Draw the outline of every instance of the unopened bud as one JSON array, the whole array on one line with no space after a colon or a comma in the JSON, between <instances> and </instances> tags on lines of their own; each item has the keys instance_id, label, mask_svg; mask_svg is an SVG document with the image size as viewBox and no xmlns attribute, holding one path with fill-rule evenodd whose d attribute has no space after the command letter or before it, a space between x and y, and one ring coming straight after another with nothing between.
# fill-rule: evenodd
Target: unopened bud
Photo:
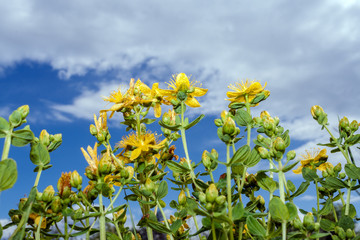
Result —
<instances>
[{"instance_id":1,"label":"unopened bud","mask_svg":"<svg viewBox=\"0 0 360 240\"><path fill-rule=\"evenodd\" d=\"M210 203L213 203L218 195L219 193L214 183L211 183L207 189L206 192L206 201Z\"/></svg>"},{"instance_id":2,"label":"unopened bud","mask_svg":"<svg viewBox=\"0 0 360 240\"><path fill-rule=\"evenodd\" d=\"M263 159L267 159L269 157L269 153L268 150L263 147L258 147L257 149L261 158Z\"/></svg>"},{"instance_id":3,"label":"unopened bud","mask_svg":"<svg viewBox=\"0 0 360 240\"><path fill-rule=\"evenodd\" d=\"M220 119L215 119L214 122L217 127L221 127L223 125L223 121Z\"/></svg>"},{"instance_id":4,"label":"unopened bud","mask_svg":"<svg viewBox=\"0 0 360 240\"><path fill-rule=\"evenodd\" d=\"M342 168L341 165L341 163L338 163L334 168L335 173L336 172L340 172Z\"/></svg>"},{"instance_id":5,"label":"unopened bud","mask_svg":"<svg viewBox=\"0 0 360 240\"><path fill-rule=\"evenodd\" d=\"M224 123L225 122L228 116L228 112L225 110L224 109L221 113L221 119Z\"/></svg>"},{"instance_id":6,"label":"unopened bud","mask_svg":"<svg viewBox=\"0 0 360 240\"><path fill-rule=\"evenodd\" d=\"M90 180L96 180L96 172L94 172L92 167L91 166L87 166L85 169L85 173L86 177Z\"/></svg>"},{"instance_id":7,"label":"unopened bud","mask_svg":"<svg viewBox=\"0 0 360 240\"><path fill-rule=\"evenodd\" d=\"M255 122L257 124L261 124L262 123L262 119L259 117L255 117L253 118L253 122Z\"/></svg>"},{"instance_id":8,"label":"unopened bud","mask_svg":"<svg viewBox=\"0 0 360 240\"><path fill-rule=\"evenodd\" d=\"M264 120L265 119L269 118L270 116L270 114L266 111L262 111L260 115L260 118Z\"/></svg>"},{"instance_id":9,"label":"unopened bud","mask_svg":"<svg viewBox=\"0 0 360 240\"><path fill-rule=\"evenodd\" d=\"M185 205L186 203L186 196L184 190L181 190L181 191L178 197L178 201L180 205Z\"/></svg>"},{"instance_id":10,"label":"unopened bud","mask_svg":"<svg viewBox=\"0 0 360 240\"><path fill-rule=\"evenodd\" d=\"M341 227L340 226L336 226L335 229L335 233L337 233L338 237L343 240L344 239L346 239L346 234L345 230Z\"/></svg>"},{"instance_id":11,"label":"unopened bud","mask_svg":"<svg viewBox=\"0 0 360 240\"><path fill-rule=\"evenodd\" d=\"M219 156L217 151L214 149L211 150L211 155L214 156L215 159L218 159L218 155Z\"/></svg>"},{"instance_id":12,"label":"unopened bud","mask_svg":"<svg viewBox=\"0 0 360 240\"><path fill-rule=\"evenodd\" d=\"M349 121L347 117L343 117L339 122L339 126L343 129L345 129L349 127L350 125Z\"/></svg>"},{"instance_id":13,"label":"unopened bud","mask_svg":"<svg viewBox=\"0 0 360 240\"><path fill-rule=\"evenodd\" d=\"M359 127L359 123L355 120L353 120L350 124L350 128L353 132L357 131Z\"/></svg>"},{"instance_id":14,"label":"unopened bud","mask_svg":"<svg viewBox=\"0 0 360 240\"><path fill-rule=\"evenodd\" d=\"M99 162L98 166L98 170L100 174L104 175L108 175L111 171L112 167L112 163L111 158L108 152L106 152L102 157Z\"/></svg>"},{"instance_id":15,"label":"unopened bud","mask_svg":"<svg viewBox=\"0 0 360 240\"><path fill-rule=\"evenodd\" d=\"M134 175L134 168L132 166L128 166L126 167L125 168L126 172L127 170L128 175L127 179L128 181L132 179Z\"/></svg>"},{"instance_id":16,"label":"unopened bud","mask_svg":"<svg viewBox=\"0 0 360 240\"><path fill-rule=\"evenodd\" d=\"M287 160L293 160L296 156L296 152L293 150L292 150L288 152L286 156L287 158Z\"/></svg>"},{"instance_id":17,"label":"unopened bud","mask_svg":"<svg viewBox=\"0 0 360 240\"><path fill-rule=\"evenodd\" d=\"M42 201L47 202L53 201L52 200L55 194L55 191L52 185L49 185L48 188L47 186L43 192L42 197Z\"/></svg>"},{"instance_id":18,"label":"unopened bud","mask_svg":"<svg viewBox=\"0 0 360 240\"><path fill-rule=\"evenodd\" d=\"M74 170L71 174L70 183L72 187L79 189L81 189L82 179L82 178L76 170Z\"/></svg>"},{"instance_id":19,"label":"unopened bud","mask_svg":"<svg viewBox=\"0 0 360 240\"><path fill-rule=\"evenodd\" d=\"M21 106L16 110L20 112L22 119L25 119L29 113L29 107L28 105L25 105Z\"/></svg>"},{"instance_id":20,"label":"unopened bud","mask_svg":"<svg viewBox=\"0 0 360 240\"><path fill-rule=\"evenodd\" d=\"M258 136L257 134L257 141L262 142L264 140L264 136L259 134Z\"/></svg>"},{"instance_id":21,"label":"unopened bud","mask_svg":"<svg viewBox=\"0 0 360 240\"><path fill-rule=\"evenodd\" d=\"M208 169L209 169L211 165L211 161L209 155L208 157L209 152L206 150L205 149L202 155L202 161L204 166Z\"/></svg>"},{"instance_id":22,"label":"unopened bud","mask_svg":"<svg viewBox=\"0 0 360 240\"><path fill-rule=\"evenodd\" d=\"M263 197L260 195L256 197L256 200L259 200L259 202L261 205L265 205L265 201Z\"/></svg>"},{"instance_id":23,"label":"unopened bud","mask_svg":"<svg viewBox=\"0 0 360 240\"><path fill-rule=\"evenodd\" d=\"M295 228L300 230L301 228L302 230L303 225L301 221L302 220L295 218L297 219L294 219L293 225Z\"/></svg>"},{"instance_id":24,"label":"unopened bud","mask_svg":"<svg viewBox=\"0 0 360 240\"><path fill-rule=\"evenodd\" d=\"M220 206L224 204L226 200L226 197L223 195L219 196L215 199L215 201L219 206Z\"/></svg>"},{"instance_id":25,"label":"unopened bud","mask_svg":"<svg viewBox=\"0 0 360 240\"><path fill-rule=\"evenodd\" d=\"M40 134L39 139L42 144L47 147L50 143L50 136L48 132L44 129L43 129Z\"/></svg>"},{"instance_id":26,"label":"unopened bud","mask_svg":"<svg viewBox=\"0 0 360 240\"><path fill-rule=\"evenodd\" d=\"M205 206L206 210L211 211L212 211L213 208L213 204L209 202L207 202Z\"/></svg>"},{"instance_id":27,"label":"unopened bud","mask_svg":"<svg viewBox=\"0 0 360 240\"><path fill-rule=\"evenodd\" d=\"M54 213L56 213L60 212L62 208L61 201L60 197L59 196L55 196L51 204L51 208Z\"/></svg>"},{"instance_id":28,"label":"unopened bud","mask_svg":"<svg viewBox=\"0 0 360 240\"><path fill-rule=\"evenodd\" d=\"M62 142L62 134L54 134L53 137L53 141L56 142Z\"/></svg>"},{"instance_id":29,"label":"unopened bud","mask_svg":"<svg viewBox=\"0 0 360 240\"><path fill-rule=\"evenodd\" d=\"M304 227L309 231L313 231L315 227L315 223L313 214L310 212L309 212L304 216L303 223Z\"/></svg>"},{"instance_id":30,"label":"unopened bud","mask_svg":"<svg viewBox=\"0 0 360 240\"><path fill-rule=\"evenodd\" d=\"M169 112L165 112L162 117L162 122L168 125L170 125L171 121Z\"/></svg>"},{"instance_id":31,"label":"unopened bud","mask_svg":"<svg viewBox=\"0 0 360 240\"><path fill-rule=\"evenodd\" d=\"M90 125L90 130L89 128L91 135L96 136L98 132L97 133L97 129L95 125L93 124Z\"/></svg>"},{"instance_id":32,"label":"unopened bud","mask_svg":"<svg viewBox=\"0 0 360 240\"><path fill-rule=\"evenodd\" d=\"M274 142L274 146L277 151L281 151L281 152L285 151L286 147L286 145L284 141L281 137L277 137Z\"/></svg>"},{"instance_id":33,"label":"unopened bud","mask_svg":"<svg viewBox=\"0 0 360 240\"><path fill-rule=\"evenodd\" d=\"M322 109L323 108L317 105L313 105L315 106L312 106L311 110L311 114L313 117L313 118L317 120L323 113L324 115L324 110Z\"/></svg>"},{"instance_id":34,"label":"unopened bud","mask_svg":"<svg viewBox=\"0 0 360 240\"><path fill-rule=\"evenodd\" d=\"M14 110L10 116L9 115L9 120L10 124L14 127L19 127L17 126L21 125L22 120L22 116L20 112L21 111L16 110L15 111Z\"/></svg>"},{"instance_id":35,"label":"unopened bud","mask_svg":"<svg viewBox=\"0 0 360 240\"><path fill-rule=\"evenodd\" d=\"M320 223L319 222L315 222L314 227L314 231L318 231L320 228Z\"/></svg>"},{"instance_id":36,"label":"unopened bud","mask_svg":"<svg viewBox=\"0 0 360 240\"><path fill-rule=\"evenodd\" d=\"M200 192L199 195L199 201L202 203L206 203L206 194L202 192Z\"/></svg>"},{"instance_id":37,"label":"unopened bud","mask_svg":"<svg viewBox=\"0 0 360 240\"><path fill-rule=\"evenodd\" d=\"M346 236L348 239L352 239L355 235L354 231L352 229L348 228L346 231Z\"/></svg>"},{"instance_id":38,"label":"unopened bud","mask_svg":"<svg viewBox=\"0 0 360 240\"><path fill-rule=\"evenodd\" d=\"M341 179L345 179L346 177L346 173L342 172L340 173L339 174L339 178Z\"/></svg>"},{"instance_id":39,"label":"unopened bud","mask_svg":"<svg viewBox=\"0 0 360 240\"><path fill-rule=\"evenodd\" d=\"M154 192L155 188L155 183L149 178L147 178L145 184L145 189L150 192Z\"/></svg>"},{"instance_id":40,"label":"unopened bud","mask_svg":"<svg viewBox=\"0 0 360 240\"><path fill-rule=\"evenodd\" d=\"M223 134L227 134L231 135L231 136L235 134L235 127L236 129L235 121L230 117L228 117L225 122L223 128Z\"/></svg>"},{"instance_id":41,"label":"unopened bud","mask_svg":"<svg viewBox=\"0 0 360 240\"><path fill-rule=\"evenodd\" d=\"M270 119L266 119L263 121L263 125L265 129L269 131L273 130L274 126L272 122L270 121L268 120Z\"/></svg>"}]
</instances>

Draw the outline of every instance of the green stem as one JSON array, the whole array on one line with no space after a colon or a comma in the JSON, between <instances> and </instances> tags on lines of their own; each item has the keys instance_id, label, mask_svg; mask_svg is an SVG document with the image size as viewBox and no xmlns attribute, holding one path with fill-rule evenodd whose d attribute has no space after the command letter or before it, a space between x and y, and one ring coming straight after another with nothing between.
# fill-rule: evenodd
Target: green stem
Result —
<instances>
[{"instance_id":1,"label":"green stem","mask_svg":"<svg viewBox=\"0 0 360 240\"><path fill-rule=\"evenodd\" d=\"M319 214L320 209L319 196L318 186L318 182L319 181L315 180L316 191L317 199L317 208L316 219L318 223L320 223L321 217ZM318 228L317 233L319 233L320 229L319 230ZM319 240L319 238L315 238L318 240Z\"/></svg>"},{"instance_id":2,"label":"green stem","mask_svg":"<svg viewBox=\"0 0 360 240\"><path fill-rule=\"evenodd\" d=\"M279 170L280 170L278 174L279 174L279 187L280 197L281 201L285 204L285 198L284 183L284 179L285 179L283 175L285 174L282 171L282 164L280 160L279 162ZM286 226L286 220L282 222L282 239L285 240L286 240L286 231L287 233Z\"/></svg>"},{"instance_id":3,"label":"green stem","mask_svg":"<svg viewBox=\"0 0 360 240\"><path fill-rule=\"evenodd\" d=\"M332 206L334 217L335 222L339 222L338 221L336 210L334 206L334 203L332 199Z\"/></svg>"},{"instance_id":4,"label":"green stem","mask_svg":"<svg viewBox=\"0 0 360 240\"><path fill-rule=\"evenodd\" d=\"M40 232L41 228L42 220L43 220L43 216L41 216L40 219L38 226L37 225L37 230L35 234L35 238L36 240L40 240L41 238Z\"/></svg>"},{"instance_id":5,"label":"green stem","mask_svg":"<svg viewBox=\"0 0 360 240\"><path fill-rule=\"evenodd\" d=\"M216 240L216 237L215 226L213 218L211 221L212 235L213 240Z\"/></svg>"},{"instance_id":6,"label":"green stem","mask_svg":"<svg viewBox=\"0 0 360 240\"><path fill-rule=\"evenodd\" d=\"M69 239L68 227L68 223L66 215L64 219L64 226L65 224L64 229L65 232L63 233L65 234L64 238L65 240Z\"/></svg>"},{"instance_id":7,"label":"green stem","mask_svg":"<svg viewBox=\"0 0 360 240\"><path fill-rule=\"evenodd\" d=\"M343 206L345 206L345 201L342 194L341 190L338 190L341 201Z\"/></svg>"},{"instance_id":8,"label":"green stem","mask_svg":"<svg viewBox=\"0 0 360 240\"><path fill-rule=\"evenodd\" d=\"M39 166L39 167L35 181L34 186L37 187L39 182L43 167L41 166Z\"/></svg>"},{"instance_id":9,"label":"green stem","mask_svg":"<svg viewBox=\"0 0 360 240\"><path fill-rule=\"evenodd\" d=\"M114 203L119 196L123 188L123 184L119 189L117 193L114 198L115 199L112 199L108 207L106 208L105 213L108 212L109 209L112 208Z\"/></svg>"},{"instance_id":10,"label":"green stem","mask_svg":"<svg viewBox=\"0 0 360 240\"><path fill-rule=\"evenodd\" d=\"M211 170L209 171L210 177L212 182L215 183L213 175Z\"/></svg>"},{"instance_id":11,"label":"green stem","mask_svg":"<svg viewBox=\"0 0 360 240\"><path fill-rule=\"evenodd\" d=\"M347 196L345 208L345 215L348 216L349 214L350 199L351 197L351 188L350 186L347 190ZM351 186L351 181L349 178L348 183L348 185Z\"/></svg>"},{"instance_id":12,"label":"green stem","mask_svg":"<svg viewBox=\"0 0 360 240\"><path fill-rule=\"evenodd\" d=\"M89 240L90 238L90 230L86 232L86 240ZM89 218L86 218L86 227L89 227L90 226L90 222ZM89 212L89 208L90 207L86 206L86 210L85 214L88 214Z\"/></svg>"},{"instance_id":13,"label":"green stem","mask_svg":"<svg viewBox=\"0 0 360 240\"><path fill-rule=\"evenodd\" d=\"M156 202L159 209L163 217L165 224L168 229L170 229L170 227L165 214L160 204L159 203L158 199ZM174 240L172 234L169 234L171 240Z\"/></svg>"},{"instance_id":14,"label":"green stem","mask_svg":"<svg viewBox=\"0 0 360 240\"><path fill-rule=\"evenodd\" d=\"M105 218L105 214L103 204L103 197L101 192L98 196L99 196L99 201L100 217L99 221L100 229L100 240L106 240L106 231Z\"/></svg>"},{"instance_id":15,"label":"green stem","mask_svg":"<svg viewBox=\"0 0 360 240\"><path fill-rule=\"evenodd\" d=\"M191 217L193 217L195 225L197 231L199 231L199 227L197 221L196 214L195 214ZM186 194L187 194L190 199L191 197L188 187L185 187ZM201 239L201 234L199 234L199 239Z\"/></svg>"},{"instance_id":16,"label":"green stem","mask_svg":"<svg viewBox=\"0 0 360 240\"><path fill-rule=\"evenodd\" d=\"M227 144L227 155L226 153L227 159L227 192L228 210L228 215L231 222L232 222L232 204L231 183L231 166L229 166L230 160L230 146L231 145ZM231 223L230 230L230 240L234 240L233 231L233 227Z\"/></svg>"},{"instance_id":17,"label":"green stem","mask_svg":"<svg viewBox=\"0 0 360 240\"><path fill-rule=\"evenodd\" d=\"M135 225L133 217L130 206L127 200L127 204L129 211L131 221L134 233L135 239L138 240L138 238Z\"/></svg>"},{"instance_id":18,"label":"green stem","mask_svg":"<svg viewBox=\"0 0 360 240\"><path fill-rule=\"evenodd\" d=\"M7 159L8 157L11 144L11 137L13 129L13 127L10 127L9 131L7 133L5 138L4 145L3 149L2 156L1 160Z\"/></svg>"},{"instance_id":19,"label":"green stem","mask_svg":"<svg viewBox=\"0 0 360 240\"><path fill-rule=\"evenodd\" d=\"M334 140L337 146L340 150L344 156L347 161L347 163L351 164L351 160L350 160L348 155L342 147L336 140L336 139L332 133L331 132L326 125L323 125L326 130L327 130L330 135L332 139L333 142Z\"/></svg>"}]
</instances>

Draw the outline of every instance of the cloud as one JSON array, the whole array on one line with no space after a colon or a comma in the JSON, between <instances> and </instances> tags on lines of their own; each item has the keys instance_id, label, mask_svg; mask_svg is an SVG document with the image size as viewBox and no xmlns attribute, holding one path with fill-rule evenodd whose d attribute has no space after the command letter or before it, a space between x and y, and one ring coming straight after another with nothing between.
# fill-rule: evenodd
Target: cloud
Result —
<instances>
[{"instance_id":1,"label":"cloud","mask_svg":"<svg viewBox=\"0 0 360 240\"><path fill-rule=\"evenodd\" d=\"M22 1L15 3L10 1L4 4L0 12L0 21L8 23L0 26L0 30L4 37L0 39L0 68L4 69L24 60L29 60L49 64L57 71L60 78L69 80L73 75L85 76L90 72L96 72L100 76L115 71L121 82L135 75L148 83L156 81L167 81L173 73L186 72L202 83L204 87L209 88L208 94L200 100L203 106L201 111L207 114L219 114L226 105L226 86L231 83L249 78L268 82L267 88L271 91L271 97L258 108L266 109L296 128L292 129L297 139L304 140L314 135L314 124L304 127L311 119L309 112L311 106L317 104L322 105L327 113L354 116L358 113L356 104L360 99L357 89L360 72L359 65L360 61L359 46L360 32L358 28L360 3L356 1L331 1L321 2L303 1L296 4L284 0L274 3L229 1L225 4L216 1L206 2L183 1L179 2L165 2L157 0L150 3L137 1L126 2L110 1L106 3L82 1L77 2L63 1L53 4L43 1ZM115 83L115 79L106 84L100 84L96 89L84 87L79 95L74 98L71 104L56 103L53 107L56 113L55 119L69 121L74 118L90 119L94 113L104 106L97 96L104 95L117 88L119 83Z\"/></svg>"}]
</instances>

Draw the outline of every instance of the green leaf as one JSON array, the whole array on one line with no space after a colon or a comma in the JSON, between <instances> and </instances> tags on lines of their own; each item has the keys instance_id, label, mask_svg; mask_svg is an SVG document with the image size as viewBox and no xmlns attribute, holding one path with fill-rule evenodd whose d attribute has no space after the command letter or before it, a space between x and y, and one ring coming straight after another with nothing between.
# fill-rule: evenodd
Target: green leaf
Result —
<instances>
[{"instance_id":1,"label":"green leaf","mask_svg":"<svg viewBox=\"0 0 360 240\"><path fill-rule=\"evenodd\" d=\"M250 147L248 145L244 145L237 150L233 156L230 161L230 165L234 164L235 163L243 162L248 156L250 152Z\"/></svg>"},{"instance_id":2,"label":"green leaf","mask_svg":"<svg viewBox=\"0 0 360 240\"><path fill-rule=\"evenodd\" d=\"M34 140L34 136L31 130L23 129L22 130L18 130L12 133L11 142L12 145L14 146L21 147L26 145L30 143Z\"/></svg>"},{"instance_id":3,"label":"green leaf","mask_svg":"<svg viewBox=\"0 0 360 240\"><path fill-rule=\"evenodd\" d=\"M158 199L162 199L163 198L167 195L168 191L168 185L166 181L164 180L162 181L161 181L159 186L158 188L157 195Z\"/></svg>"},{"instance_id":4,"label":"green leaf","mask_svg":"<svg viewBox=\"0 0 360 240\"><path fill-rule=\"evenodd\" d=\"M181 126L182 125L173 125L175 126L168 125L161 121L159 121L159 125L163 127L172 131L178 131Z\"/></svg>"},{"instance_id":5,"label":"green leaf","mask_svg":"<svg viewBox=\"0 0 360 240\"><path fill-rule=\"evenodd\" d=\"M0 162L0 192L10 188L14 185L17 179L17 166L16 161L15 161L12 159L5 159Z\"/></svg>"},{"instance_id":6,"label":"green leaf","mask_svg":"<svg viewBox=\"0 0 360 240\"><path fill-rule=\"evenodd\" d=\"M259 152L254 148L251 151L251 152L249 156L244 162L243 164L248 167L252 167L256 165L257 165L257 164L261 159Z\"/></svg>"},{"instance_id":7,"label":"green leaf","mask_svg":"<svg viewBox=\"0 0 360 240\"><path fill-rule=\"evenodd\" d=\"M233 221L239 220L243 217L244 213L244 211L243 204L240 202L238 202L232 210L232 213Z\"/></svg>"},{"instance_id":8,"label":"green leaf","mask_svg":"<svg viewBox=\"0 0 360 240\"><path fill-rule=\"evenodd\" d=\"M229 108L233 109L237 109L245 107L245 103L235 102L229 104Z\"/></svg>"},{"instance_id":9,"label":"green leaf","mask_svg":"<svg viewBox=\"0 0 360 240\"><path fill-rule=\"evenodd\" d=\"M82 216L78 218L73 217L75 218L73 219L80 220L81 220L93 217L97 217L101 215L101 213L99 212L95 212L93 213L85 214Z\"/></svg>"},{"instance_id":10,"label":"green leaf","mask_svg":"<svg viewBox=\"0 0 360 240\"><path fill-rule=\"evenodd\" d=\"M173 221L173 224L171 224L170 228L173 234L175 234L177 231L182 225L182 221L181 219L177 219L174 223Z\"/></svg>"},{"instance_id":11,"label":"green leaf","mask_svg":"<svg viewBox=\"0 0 360 240\"><path fill-rule=\"evenodd\" d=\"M350 145L354 145L360 142L360 134L357 134L350 137L350 138L346 140L346 144L347 143Z\"/></svg>"},{"instance_id":12,"label":"green leaf","mask_svg":"<svg viewBox=\"0 0 360 240\"><path fill-rule=\"evenodd\" d=\"M116 207L112 209L107 212L106 213L106 214L110 214L116 212L117 212L126 207L127 205L128 204L123 204L121 205Z\"/></svg>"},{"instance_id":13,"label":"green leaf","mask_svg":"<svg viewBox=\"0 0 360 240\"><path fill-rule=\"evenodd\" d=\"M332 200L329 198L328 198L325 203L323 208L320 210L318 214L324 216L328 214L332 211Z\"/></svg>"},{"instance_id":14,"label":"green leaf","mask_svg":"<svg viewBox=\"0 0 360 240\"><path fill-rule=\"evenodd\" d=\"M270 202L269 205L269 210L272 217L275 221L279 221L281 222L285 220L289 220L290 216L287 206L277 197L273 197Z\"/></svg>"},{"instance_id":15,"label":"green leaf","mask_svg":"<svg viewBox=\"0 0 360 240\"><path fill-rule=\"evenodd\" d=\"M324 187L328 187L336 189L347 188L349 187L346 183L339 179L331 176L330 176L326 178L325 182L322 182L322 184Z\"/></svg>"},{"instance_id":16,"label":"green leaf","mask_svg":"<svg viewBox=\"0 0 360 240\"><path fill-rule=\"evenodd\" d=\"M288 210L289 214L289 220L294 220L298 215L298 211L296 205L290 202L289 202L285 204L287 205L286 206Z\"/></svg>"},{"instance_id":17,"label":"green leaf","mask_svg":"<svg viewBox=\"0 0 360 240\"><path fill-rule=\"evenodd\" d=\"M311 235L310 238L311 239L317 239L330 235L330 233L315 233Z\"/></svg>"},{"instance_id":18,"label":"green leaf","mask_svg":"<svg viewBox=\"0 0 360 240\"><path fill-rule=\"evenodd\" d=\"M250 215L250 216L247 217L246 222L248 228L251 234L257 236L265 237L266 235L266 231L264 227L259 223L257 219Z\"/></svg>"},{"instance_id":19,"label":"green leaf","mask_svg":"<svg viewBox=\"0 0 360 240\"><path fill-rule=\"evenodd\" d=\"M269 177L263 172L259 172L256 177L257 183L261 188L265 190L270 192L274 192L277 188L277 182L272 179Z\"/></svg>"},{"instance_id":20,"label":"green leaf","mask_svg":"<svg viewBox=\"0 0 360 240\"><path fill-rule=\"evenodd\" d=\"M318 175L316 173L316 169L313 169L307 168L306 167L302 169L302 174L304 179L308 181L314 181L319 179Z\"/></svg>"},{"instance_id":21,"label":"green leaf","mask_svg":"<svg viewBox=\"0 0 360 240\"><path fill-rule=\"evenodd\" d=\"M281 136L282 139L284 140L286 147L289 147L290 143L289 130L286 130Z\"/></svg>"},{"instance_id":22,"label":"green leaf","mask_svg":"<svg viewBox=\"0 0 360 240\"><path fill-rule=\"evenodd\" d=\"M287 185L289 189L291 192L295 192L296 191L296 187L291 180L287 180Z\"/></svg>"},{"instance_id":23,"label":"green leaf","mask_svg":"<svg viewBox=\"0 0 360 240\"><path fill-rule=\"evenodd\" d=\"M356 209L353 204L350 204L349 207L349 212L348 216L352 218L355 218L356 216ZM345 205L343 208L342 206L341 213L343 215L345 215L345 207L346 209Z\"/></svg>"},{"instance_id":24,"label":"green leaf","mask_svg":"<svg viewBox=\"0 0 360 240\"><path fill-rule=\"evenodd\" d=\"M152 119L146 118L144 119L143 120L142 118L141 123L147 124L150 124L156 121L156 119Z\"/></svg>"},{"instance_id":25,"label":"green leaf","mask_svg":"<svg viewBox=\"0 0 360 240\"><path fill-rule=\"evenodd\" d=\"M252 118L250 114L246 111L242 109L238 109L234 117L234 119L239 126L247 126L247 125L252 123Z\"/></svg>"},{"instance_id":26,"label":"green leaf","mask_svg":"<svg viewBox=\"0 0 360 240\"><path fill-rule=\"evenodd\" d=\"M3 229L1 223L0 225L0 239L2 237L3 233Z\"/></svg>"},{"instance_id":27,"label":"green leaf","mask_svg":"<svg viewBox=\"0 0 360 240\"><path fill-rule=\"evenodd\" d=\"M302 194L306 191L310 184L310 182L308 181L304 182L302 182L298 189L297 189L295 193L293 193L290 197L290 199L292 199Z\"/></svg>"},{"instance_id":28,"label":"green leaf","mask_svg":"<svg viewBox=\"0 0 360 240\"><path fill-rule=\"evenodd\" d=\"M345 164L345 171L348 177L352 179L360 179L360 168L355 166L356 165L350 164Z\"/></svg>"},{"instance_id":29,"label":"green leaf","mask_svg":"<svg viewBox=\"0 0 360 240\"><path fill-rule=\"evenodd\" d=\"M328 232L334 230L334 229L336 225L335 223L327 219L322 218L320 221L320 228L323 230Z\"/></svg>"},{"instance_id":30,"label":"green leaf","mask_svg":"<svg viewBox=\"0 0 360 240\"><path fill-rule=\"evenodd\" d=\"M343 229L347 229L349 228L353 230L355 226L353 219L351 217L344 215L342 215L339 220L338 225L339 226L343 228Z\"/></svg>"},{"instance_id":31,"label":"green leaf","mask_svg":"<svg viewBox=\"0 0 360 240\"><path fill-rule=\"evenodd\" d=\"M184 127L185 130L187 130L197 124L197 123L206 115L202 114L194 120L189 124L188 124L185 126Z\"/></svg>"},{"instance_id":32,"label":"green leaf","mask_svg":"<svg viewBox=\"0 0 360 240\"><path fill-rule=\"evenodd\" d=\"M10 126L9 122L5 119L1 117L0 118L0 138L1 138L5 137L7 132L10 130Z\"/></svg>"},{"instance_id":33,"label":"green leaf","mask_svg":"<svg viewBox=\"0 0 360 240\"><path fill-rule=\"evenodd\" d=\"M166 164L173 172L180 173L186 173L190 172L189 168L184 166L184 165L181 164L174 161L167 161Z\"/></svg>"},{"instance_id":34,"label":"green leaf","mask_svg":"<svg viewBox=\"0 0 360 240\"><path fill-rule=\"evenodd\" d=\"M154 230L158 232L168 234L172 234L172 231L165 226L166 225L161 224L158 222L153 221L151 220L147 220L147 225Z\"/></svg>"},{"instance_id":35,"label":"green leaf","mask_svg":"<svg viewBox=\"0 0 360 240\"><path fill-rule=\"evenodd\" d=\"M285 166L282 171L284 172L284 173L289 171L295 167L300 161L297 161L289 165L287 165Z\"/></svg>"},{"instance_id":36,"label":"green leaf","mask_svg":"<svg viewBox=\"0 0 360 240\"><path fill-rule=\"evenodd\" d=\"M39 143L34 143L31 145L30 156L31 161L36 165L40 166L44 166L50 163L50 156L48 151L47 149L42 143L38 142Z\"/></svg>"}]
</instances>

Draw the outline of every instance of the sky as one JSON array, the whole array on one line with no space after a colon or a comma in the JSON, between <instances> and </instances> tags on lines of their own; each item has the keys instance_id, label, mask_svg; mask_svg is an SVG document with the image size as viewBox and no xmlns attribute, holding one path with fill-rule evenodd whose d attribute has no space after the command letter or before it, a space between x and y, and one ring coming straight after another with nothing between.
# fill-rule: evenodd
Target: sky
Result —
<instances>
[{"instance_id":1,"label":"sky","mask_svg":"<svg viewBox=\"0 0 360 240\"><path fill-rule=\"evenodd\" d=\"M3 2L0 9L0 90L0 116L5 118L19 106L27 104L31 107L28 122L36 136L45 128L50 134L63 133L63 143L59 149L51 154L52 167L42 174L38 190L42 190L49 184L56 185L61 173L76 170L82 173L87 165L79 148L94 145L95 139L89 134L89 126L93 121L93 114L109 106L101 98L122 86L126 86L131 78L140 79L148 85L158 81L163 89L174 74L184 72L210 91L199 100L203 107L191 110L190 119L204 112L207 116L188 133L191 159L196 162L200 161L202 150L216 148L222 155L226 147L218 140L213 122L228 105L225 99L228 85L244 80L259 80L272 94L254 110L254 117L264 110L281 119L281 125L290 130L291 146L299 155L305 151L327 141L329 137L310 116L310 106L321 105L328 115L331 128L336 130L338 118L346 116L351 120L360 120L360 114L358 110L360 78L360 3L354 0L284 1L188 1L115 1L71 1L20 0ZM19 179L12 189L2 192L0 196L0 218L6 218L8 210L15 208L19 199L28 193L35 180L34 166L29 159L29 147L20 148L12 147L9 155L18 162ZM120 141L126 130L118 124L121 118L115 118L109 123L113 143ZM303 196L303 204L311 203L315 200L311 192ZM344 162L340 155L329 156L331 163ZM289 173L289 178L300 184L302 177ZM184 156L183 150L178 144L177 155ZM353 149L354 155L358 158L360 150ZM262 163L254 171L266 166Z\"/></svg>"}]
</instances>

